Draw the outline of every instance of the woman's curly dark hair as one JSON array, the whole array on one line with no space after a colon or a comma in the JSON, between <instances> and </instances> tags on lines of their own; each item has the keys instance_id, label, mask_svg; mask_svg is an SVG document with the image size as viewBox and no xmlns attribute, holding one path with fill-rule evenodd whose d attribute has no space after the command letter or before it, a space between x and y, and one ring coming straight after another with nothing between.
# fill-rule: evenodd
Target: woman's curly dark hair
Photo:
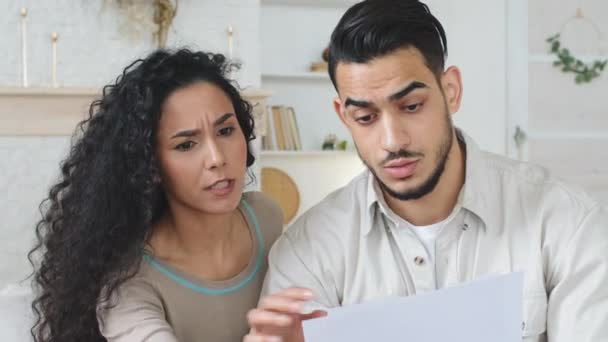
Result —
<instances>
[{"instance_id":1,"label":"woman's curly dark hair","mask_svg":"<svg viewBox=\"0 0 608 342\"><path fill-rule=\"evenodd\" d=\"M97 317L98 306L108 306L110 295L125 281L137 272L145 242L149 235L153 224L167 208L163 190L157 181L159 174L155 152L155 140L162 104L173 91L199 81L210 82L224 91L231 100L235 113L248 145L247 166L251 166L255 160L248 143L254 138L252 108L227 77L236 66L221 55L182 49L174 52L159 50L125 68L114 84L105 86L101 98L91 104L88 118L78 124L69 154L61 164L60 180L50 189L48 197L41 204L42 218L36 226L37 243L28 256L35 270L33 282L38 295L32 304L36 321L31 331L35 341L87 342L104 341L99 331Z\"/></svg>"}]
</instances>

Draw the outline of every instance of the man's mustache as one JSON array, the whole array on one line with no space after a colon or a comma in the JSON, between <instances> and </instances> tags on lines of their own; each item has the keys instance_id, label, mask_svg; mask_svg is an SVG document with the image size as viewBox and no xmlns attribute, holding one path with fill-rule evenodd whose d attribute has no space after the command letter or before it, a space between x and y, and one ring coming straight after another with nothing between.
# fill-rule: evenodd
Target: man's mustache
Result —
<instances>
[{"instance_id":1,"label":"man's mustache","mask_svg":"<svg viewBox=\"0 0 608 342\"><path fill-rule=\"evenodd\" d=\"M402 158L410 158L423 157L424 155L423 153L411 151L403 149L400 150L396 152L390 152L382 163L382 165L383 165L393 160L399 159Z\"/></svg>"}]
</instances>

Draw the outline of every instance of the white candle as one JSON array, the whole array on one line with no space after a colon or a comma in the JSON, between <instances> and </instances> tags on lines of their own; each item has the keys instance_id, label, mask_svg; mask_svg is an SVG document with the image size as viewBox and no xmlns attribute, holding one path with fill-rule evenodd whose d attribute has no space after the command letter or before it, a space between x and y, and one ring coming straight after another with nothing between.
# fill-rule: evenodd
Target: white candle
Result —
<instances>
[{"instance_id":1,"label":"white candle","mask_svg":"<svg viewBox=\"0 0 608 342\"><path fill-rule=\"evenodd\" d=\"M54 87L58 87L57 78L57 45L58 35L55 31L51 34L52 46L52 86Z\"/></svg>"},{"instance_id":2,"label":"white candle","mask_svg":"<svg viewBox=\"0 0 608 342\"><path fill-rule=\"evenodd\" d=\"M23 7L20 12L21 16L21 20L22 42L22 84L25 88L28 86L27 67L27 35L26 28L27 8Z\"/></svg>"},{"instance_id":3,"label":"white candle","mask_svg":"<svg viewBox=\"0 0 608 342\"><path fill-rule=\"evenodd\" d=\"M228 35L228 55L229 59L232 59L233 55L233 37L234 31L232 26L230 24L227 29Z\"/></svg>"}]
</instances>

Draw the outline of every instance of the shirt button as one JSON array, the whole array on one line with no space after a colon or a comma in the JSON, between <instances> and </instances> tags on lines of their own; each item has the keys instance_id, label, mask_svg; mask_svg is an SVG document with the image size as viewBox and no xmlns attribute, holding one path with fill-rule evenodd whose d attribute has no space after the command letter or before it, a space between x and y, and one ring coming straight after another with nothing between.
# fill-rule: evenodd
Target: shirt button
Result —
<instances>
[{"instance_id":1,"label":"shirt button","mask_svg":"<svg viewBox=\"0 0 608 342\"><path fill-rule=\"evenodd\" d=\"M414 263L419 266L423 265L425 261L423 257L417 256L414 259Z\"/></svg>"}]
</instances>

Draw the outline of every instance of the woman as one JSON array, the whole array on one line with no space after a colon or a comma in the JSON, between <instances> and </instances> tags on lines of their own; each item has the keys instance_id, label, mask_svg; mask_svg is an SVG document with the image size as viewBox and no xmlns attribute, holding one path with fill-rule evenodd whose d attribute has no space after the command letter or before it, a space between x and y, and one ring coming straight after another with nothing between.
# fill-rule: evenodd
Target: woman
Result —
<instances>
[{"instance_id":1,"label":"woman","mask_svg":"<svg viewBox=\"0 0 608 342\"><path fill-rule=\"evenodd\" d=\"M42 253L35 275L39 295L33 304L38 320L32 331L36 341L221 341L240 341L247 331L246 312L256 305L266 268L266 255L271 245L281 232L282 216L278 206L260 193L243 193L247 169L255 161L248 143L254 138L251 108L226 77L233 67L222 55L180 50L176 52L158 51L126 68L115 84L104 87L102 98L92 104L89 118L82 122L68 157L61 165L61 179L51 190L43 208L44 215L37 227L39 242L30 255Z\"/></svg>"}]
</instances>

